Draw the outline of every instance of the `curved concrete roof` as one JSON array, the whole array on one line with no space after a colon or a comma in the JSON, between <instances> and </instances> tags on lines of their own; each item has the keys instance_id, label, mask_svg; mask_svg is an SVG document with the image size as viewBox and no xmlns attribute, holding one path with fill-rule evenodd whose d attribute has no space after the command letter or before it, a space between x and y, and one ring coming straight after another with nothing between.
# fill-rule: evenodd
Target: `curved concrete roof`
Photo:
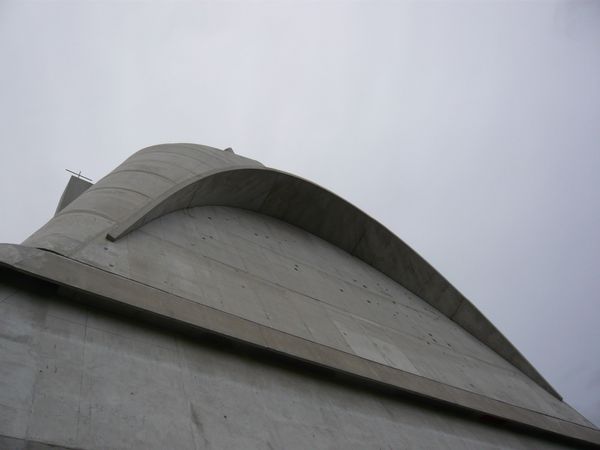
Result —
<instances>
[{"instance_id":1,"label":"curved concrete roof","mask_svg":"<svg viewBox=\"0 0 600 450\"><path fill-rule=\"evenodd\" d=\"M226 168L197 175L183 181L147 203L108 231L106 238L115 241L132 231L161 216L176 210L198 206L216 205L242 208L277 218L307 231L335 245L372 266L411 291L437 309L492 349L557 398L561 397L524 357L477 308L416 252L384 226L348 202L320 186L291 174L268 168Z\"/></svg>"},{"instance_id":2,"label":"curved concrete roof","mask_svg":"<svg viewBox=\"0 0 600 450\"><path fill-rule=\"evenodd\" d=\"M384 226L348 202L322 187L296 176L266 167L259 163L232 153L204 146L185 144L170 144L150 147L137 152L60 212L43 227L25 241L25 245L51 250L64 255L73 255L99 234L106 234L107 239L113 241L156 218L176 210L196 206L213 205L237 207L275 217L307 231L335 245L372 266L411 291L434 307L512 364L553 395L560 399L559 395L527 360L477 308L416 252Z\"/></svg>"}]
</instances>

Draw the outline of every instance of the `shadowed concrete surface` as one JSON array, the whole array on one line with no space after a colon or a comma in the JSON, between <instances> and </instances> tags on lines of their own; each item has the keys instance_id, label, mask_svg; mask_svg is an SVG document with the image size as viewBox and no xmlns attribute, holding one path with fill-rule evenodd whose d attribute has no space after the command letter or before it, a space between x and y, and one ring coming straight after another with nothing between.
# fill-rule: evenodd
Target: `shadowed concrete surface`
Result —
<instances>
[{"instance_id":1,"label":"shadowed concrete surface","mask_svg":"<svg viewBox=\"0 0 600 450\"><path fill-rule=\"evenodd\" d=\"M0 285L2 365L0 381L0 434L22 446L30 442L86 448L555 448L561 445L600 444L600 431L562 400L520 353L448 282L392 233L345 201L315 185L230 152L187 144L153 146L136 153L103 179L78 196L22 245L1 245L2 281ZM295 366L287 358L303 361Z\"/></svg>"}]
</instances>

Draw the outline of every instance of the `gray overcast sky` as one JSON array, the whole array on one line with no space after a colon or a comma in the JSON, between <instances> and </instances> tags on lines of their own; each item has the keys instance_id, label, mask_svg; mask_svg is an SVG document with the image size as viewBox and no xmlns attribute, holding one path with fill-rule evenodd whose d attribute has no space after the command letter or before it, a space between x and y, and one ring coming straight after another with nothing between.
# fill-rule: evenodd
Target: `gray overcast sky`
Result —
<instances>
[{"instance_id":1,"label":"gray overcast sky","mask_svg":"<svg viewBox=\"0 0 600 450\"><path fill-rule=\"evenodd\" d=\"M334 191L378 219L420 253L483 311L573 405L596 424L600 424L600 11L600 1L548 2L166 2L58 1L36 2L0 0L0 200L2 207L0 242L20 242L50 218L69 176L63 168L79 170L97 180L134 152L148 145L169 142L189 142L232 148L265 164L306 177Z\"/></svg>"}]
</instances>

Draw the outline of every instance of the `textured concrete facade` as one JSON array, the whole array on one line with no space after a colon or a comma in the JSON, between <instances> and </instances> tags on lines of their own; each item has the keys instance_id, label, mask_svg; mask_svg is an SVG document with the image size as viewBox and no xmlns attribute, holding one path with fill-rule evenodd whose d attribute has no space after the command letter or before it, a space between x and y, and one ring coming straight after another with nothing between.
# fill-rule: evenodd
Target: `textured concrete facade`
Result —
<instances>
[{"instance_id":1,"label":"textured concrete facade","mask_svg":"<svg viewBox=\"0 0 600 450\"><path fill-rule=\"evenodd\" d=\"M0 372L0 435L11 446L52 444L75 448L549 448L600 444L600 431L567 404L529 363L466 298L392 233L341 198L311 183L240 156L208 147L178 144L144 148L58 211L55 217L21 245L1 245L2 368Z\"/></svg>"}]
</instances>

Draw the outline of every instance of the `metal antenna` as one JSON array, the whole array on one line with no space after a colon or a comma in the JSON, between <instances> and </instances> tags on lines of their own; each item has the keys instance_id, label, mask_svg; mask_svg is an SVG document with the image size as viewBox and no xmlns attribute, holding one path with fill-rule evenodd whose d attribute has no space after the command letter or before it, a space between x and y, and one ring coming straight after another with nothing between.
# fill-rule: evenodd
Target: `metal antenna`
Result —
<instances>
[{"instance_id":1,"label":"metal antenna","mask_svg":"<svg viewBox=\"0 0 600 450\"><path fill-rule=\"evenodd\" d=\"M79 178L83 179L87 181L92 182L92 179L89 178L82 175L80 170L78 173L68 169L64 169L68 172L72 174L77 176Z\"/></svg>"}]
</instances>

